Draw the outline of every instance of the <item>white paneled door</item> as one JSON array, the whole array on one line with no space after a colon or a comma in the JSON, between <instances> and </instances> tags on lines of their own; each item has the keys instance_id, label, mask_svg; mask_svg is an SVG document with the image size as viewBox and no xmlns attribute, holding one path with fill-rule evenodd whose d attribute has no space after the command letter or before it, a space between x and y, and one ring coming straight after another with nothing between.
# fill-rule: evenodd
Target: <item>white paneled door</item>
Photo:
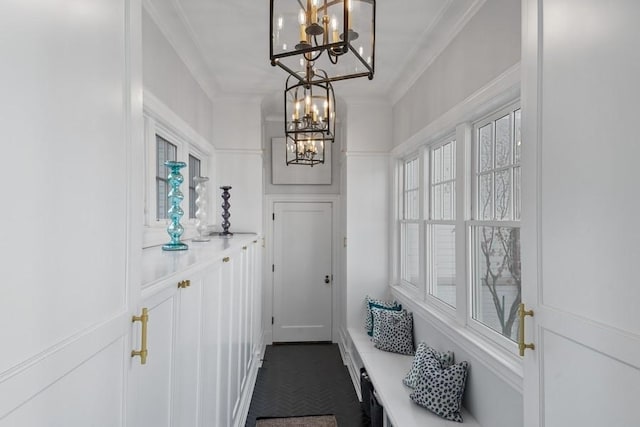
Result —
<instances>
[{"instance_id":1,"label":"white paneled door","mask_svg":"<svg viewBox=\"0 0 640 427\"><path fill-rule=\"evenodd\" d=\"M311 202L299 203L274 203L273 232L274 239L273 292L273 342L310 341L332 341L332 204Z\"/></svg>"},{"instance_id":2,"label":"white paneled door","mask_svg":"<svg viewBox=\"0 0 640 427\"><path fill-rule=\"evenodd\" d=\"M0 111L5 159L3 166L3 200L0 212L4 243L0 249L3 286L0 295L0 427L79 426L114 427L125 425L130 364L140 362L130 358L131 348L138 345L131 340L132 315L137 312L137 292L139 280L141 188L138 176L142 114L140 84L140 2L135 0L97 0L89 2L60 0L43 2L21 1L2 2L0 17L0 54L4 64L0 69Z\"/></svg>"},{"instance_id":3,"label":"white paneled door","mask_svg":"<svg viewBox=\"0 0 640 427\"><path fill-rule=\"evenodd\" d=\"M534 313L533 318L527 317L526 342L533 342L535 349L526 351L524 359L524 391L525 427L628 427L640 425L640 413L637 407L640 390L640 322L638 318L640 263L640 233L637 226L640 201L638 194L640 147L637 140L640 90L640 33L637 28L637 19L640 15L640 2L632 0L528 0L523 3L523 189L522 242L523 300Z\"/></svg>"}]
</instances>

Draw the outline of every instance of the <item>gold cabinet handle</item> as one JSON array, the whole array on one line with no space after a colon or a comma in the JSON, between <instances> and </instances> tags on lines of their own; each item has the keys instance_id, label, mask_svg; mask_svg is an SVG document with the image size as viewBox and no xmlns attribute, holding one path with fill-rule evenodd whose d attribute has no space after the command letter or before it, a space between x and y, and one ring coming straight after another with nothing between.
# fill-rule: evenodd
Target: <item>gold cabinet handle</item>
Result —
<instances>
[{"instance_id":1,"label":"gold cabinet handle","mask_svg":"<svg viewBox=\"0 0 640 427\"><path fill-rule=\"evenodd\" d=\"M255 244L259 241L256 240L254 240L253 243Z\"/></svg>"},{"instance_id":2,"label":"gold cabinet handle","mask_svg":"<svg viewBox=\"0 0 640 427\"><path fill-rule=\"evenodd\" d=\"M148 309L143 307L141 316L132 316L132 322L140 321L142 326L141 327L141 349L138 351L132 349L131 357L140 356L140 361L141 365L146 364L147 354L148 356L147 343L147 337L148 313Z\"/></svg>"},{"instance_id":3,"label":"gold cabinet handle","mask_svg":"<svg viewBox=\"0 0 640 427\"><path fill-rule=\"evenodd\" d=\"M189 287L190 287L190 280L183 280L177 283L179 284L177 285L179 289L183 289Z\"/></svg>"},{"instance_id":4,"label":"gold cabinet handle","mask_svg":"<svg viewBox=\"0 0 640 427\"><path fill-rule=\"evenodd\" d=\"M224 262L228 262L230 261L230 257L225 257L221 260Z\"/></svg>"},{"instance_id":5,"label":"gold cabinet handle","mask_svg":"<svg viewBox=\"0 0 640 427\"><path fill-rule=\"evenodd\" d=\"M242 249L243 250L247 250L247 246L243 246Z\"/></svg>"},{"instance_id":6,"label":"gold cabinet handle","mask_svg":"<svg viewBox=\"0 0 640 427\"><path fill-rule=\"evenodd\" d=\"M525 310L525 304L521 303L518 310L519 322L519 335L518 339L519 355L524 358L525 349L529 349L534 350L536 346L532 343L525 344L524 331L524 320L525 316L534 316L533 310Z\"/></svg>"}]
</instances>

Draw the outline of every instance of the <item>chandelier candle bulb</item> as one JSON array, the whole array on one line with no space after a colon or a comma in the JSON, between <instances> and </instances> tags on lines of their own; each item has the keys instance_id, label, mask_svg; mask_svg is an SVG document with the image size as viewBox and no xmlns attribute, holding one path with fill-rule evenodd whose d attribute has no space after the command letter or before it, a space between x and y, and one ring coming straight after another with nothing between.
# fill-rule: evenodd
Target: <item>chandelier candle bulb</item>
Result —
<instances>
[{"instance_id":1,"label":"chandelier candle bulb","mask_svg":"<svg viewBox=\"0 0 640 427\"><path fill-rule=\"evenodd\" d=\"M310 24L316 24L317 22L317 2L316 0L312 0L310 18Z\"/></svg>"},{"instance_id":2,"label":"chandelier candle bulb","mask_svg":"<svg viewBox=\"0 0 640 427\"><path fill-rule=\"evenodd\" d=\"M300 42L302 43L306 43L307 39L306 29L306 25L305 24L301 24L300 27Z\"/></svg>"},{"instance_id":3,"label":"chandelier candle bulb","mask_svg":"<svg viewBox=\"0 0 640 427\"><path fill-rule=\"evenodd\" d=\"M322 19L323 29L323 44L326 44L327 42L329 31L329 25L330 19L328 15L323 15Z\"/></svg>"}]
</instances>

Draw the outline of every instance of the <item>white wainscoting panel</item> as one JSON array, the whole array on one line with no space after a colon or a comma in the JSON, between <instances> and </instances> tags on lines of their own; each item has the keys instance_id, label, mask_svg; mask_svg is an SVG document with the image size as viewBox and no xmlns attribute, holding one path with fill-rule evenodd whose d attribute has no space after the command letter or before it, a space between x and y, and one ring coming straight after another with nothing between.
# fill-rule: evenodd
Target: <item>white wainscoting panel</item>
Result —
<instances>
[{"instance_id":1,"label":"white wainscoting panel","mask_svg":"<svg viewBox=\"0 0 640 427\"><path fill-rule=\"evenodd\" d=\"M35 396L0 421L2 427L22 427L63 426L78 427L82 426L103 427L112 427L122 425L123 413L122 402L123 378L124 368L123 364L124 338L119 338L93 357Z\"/></svg>"}]
</instances>

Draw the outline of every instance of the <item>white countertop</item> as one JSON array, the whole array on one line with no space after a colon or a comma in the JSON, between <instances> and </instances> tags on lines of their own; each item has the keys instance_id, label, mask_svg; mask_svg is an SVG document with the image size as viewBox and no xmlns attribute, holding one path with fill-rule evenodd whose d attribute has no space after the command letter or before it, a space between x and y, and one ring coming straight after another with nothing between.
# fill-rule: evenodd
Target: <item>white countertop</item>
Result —
<instances>
[{"instance_id":1,"label":"white countertop","mask_svg":"<svg viewBox=\"0 0 640 427\"><path fill-rule=\"evenodd\" d=\"M190 248L182 251L163 251L161 245L143 249L142 258L142 288L148 287L158 281L185 270L200 263L221 259L231 252L256 241L259 236L255 233L235 234L229 238L223 238L219 236L211 236L210 242L194 242L190 240L184 241Z\"/></svg>"}]
</instances>

